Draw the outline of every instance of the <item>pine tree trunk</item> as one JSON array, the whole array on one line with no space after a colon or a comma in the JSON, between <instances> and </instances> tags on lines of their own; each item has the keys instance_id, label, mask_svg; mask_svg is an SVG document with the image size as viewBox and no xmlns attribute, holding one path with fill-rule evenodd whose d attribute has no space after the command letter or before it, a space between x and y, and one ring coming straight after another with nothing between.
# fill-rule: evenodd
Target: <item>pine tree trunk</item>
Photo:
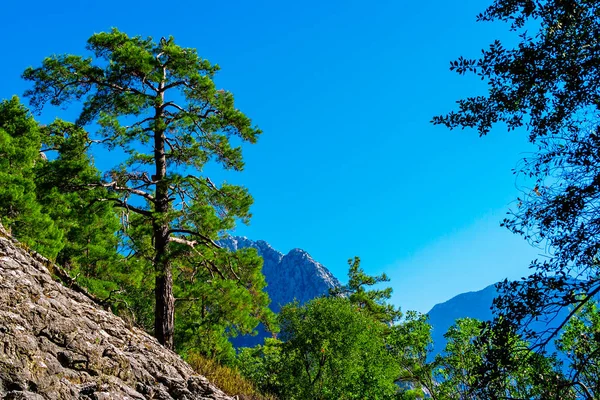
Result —
<instances>
[{"instance_id":1,"label":"pine tree trunk","mask_svg":"<svg viewBox=\"0 0 600 400\"><path fill-rule=\"evenodd\" d=\"M171 267L167 252L168 240L168 236L164 234L168 233L168 226L157 227L158 232L155 232L155 246L156 251L155 262L156 277L155 284L155 335L159 342L167 348L173 349L174 321L174 307L175 303L173 293L173 283Z\"/></svg>"},{"instance_id":2,"label":"pine tree trunk","mask_svg":"<svg viewBox=\"0 0 600 400\"><path fill-rule=\"evenodd\" d=\"M167 216L169 209L169 190L168 183L165 179L166 175L165 131L161 127L163 116L162 106L164 93L161 92L161 104L156 107L156 125L154 133L154 148L156 172L155 177L156 182L155 209L158 220L153 221L155 253L154 265L156 273L155 288L155 335L159 342L169 349L173 349L174 323L174 312L175 302L173 292L173 283L169 250L169 224ZM161 91L164 85L160 84Z\"/></svg>"}]
</instances>

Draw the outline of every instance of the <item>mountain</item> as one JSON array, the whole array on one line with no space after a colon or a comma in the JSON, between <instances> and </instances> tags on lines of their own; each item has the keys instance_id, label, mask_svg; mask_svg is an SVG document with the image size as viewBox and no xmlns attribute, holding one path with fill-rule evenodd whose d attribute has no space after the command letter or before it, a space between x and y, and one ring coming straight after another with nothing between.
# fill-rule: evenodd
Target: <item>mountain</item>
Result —
<instances>
[{"instance_id":1,"label":"mountain","mask_svg":"<svg viewBox=\"0 0 600 400\"><path fill-rule=\"evenodd\" d=\"M432 337L434 345L434 355L440 352L445 348L446 341L443 335L447 332L450 327L455 323L456 319L469 317L485 321L492 318L491 308L493 299L497 296L497 291L495 285L491 285L479 291L463 293L456 296L445 302L436 305L427 313L432 329Z\"/></svg>"},{"instance_id":2,"label":"mountain","mask_svg":"<svg viewBox=\"0 0 600 400\"><path fill-rule=\"evenodd\" d=\"M326 268L315 260L305 251L301 249L293 249L285 255L271 247L267 242L260 240L254 241L244 237L235 236L221 240L219 244L233 251L245 248L255 248L264 259L263 272L267 285L266 290L271 299L270 309L278 313L282 306L297 299L301 304L327 293L332 288L340 286L338 279ZM249 347L262 343L264 337L270 335L260 326L257 336L244 336L232 339L235 347Z\"/></svg>"},{"instance_id":3,"label":"mountain","mask_svg":"<svg viewBox=\"0 0 600 400\"><path fill-rule=\"evenodd\" d=\"M434 346L433 355L437 354L443 350L446 344L446 340L443 336L454 323L456 319L469 317L484 321L493 319L491 308L493 300L499 294L494 284L487 287L479 291L469 292L460 294L443 303L435 305L428 313L430 323L432 327L432 338L434 342ZM542 332L548 329L556 328L560 322L568 316L569 310L565 307L555 315L548 317L541 317L538 321L531 323L530 328L537 332ZM555 350L554 343L549 343L547 350L551 353Z\"/></svg>"},{"instance_id":4,"label":"mountain","mask_svg":"<svg viewBox=\"0 0 600 400\"><path fill-rule=\"evenodd\" d=\"M37 400L52 399L78 399L82 400L103 399L157 399L172 400L231 399L204 378L198 375L176 354L160 345L156 339L143 331L132 326L98 305L84 289L76 287L79 291L63 286L52 278L50 271L57 276L66 276L60 268L38 254L27 250L10 236L0 225L0 398Z\"/></svg>"}]
</instances>

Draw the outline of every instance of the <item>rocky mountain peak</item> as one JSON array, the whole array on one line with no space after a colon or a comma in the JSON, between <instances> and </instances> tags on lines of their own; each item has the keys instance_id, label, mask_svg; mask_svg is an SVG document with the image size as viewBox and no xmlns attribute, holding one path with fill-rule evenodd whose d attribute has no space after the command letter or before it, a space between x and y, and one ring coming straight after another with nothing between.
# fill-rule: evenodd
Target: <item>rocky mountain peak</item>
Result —
<instances>
[{"instance_id":1,"label":"rocky mountain peak","mask_svg":"<svg viewBox=\"0 0 600 400\"><path fill-rule=\"evenodd\" d=\"M233 236L220 241L221 245L235 251L244 248L255 248L264 259L263 272L267 285L266 289L271 299L271 309L277 313L282 306L296 300L302 303L327 293L330 289L341 285L338 279L326 268L311 257L309 253L304 250L296 248L284 255L270 246L267 242L261 240L253 241L245 237ZM261 342L268 334L261 328L257 336L237 338L233 341L236 346L252 346Z\"/></svg>"},{"instance_id":2,"label":"rocky mountain peak","mask_svg":"<svg viewBox=\"0 0 600 400\"><path fill-rule=\"evenodd\" d=\"M296 299L302 303L311 299L327 293L329 289L340 285L338 279L326 268L312 258L307 251L297 248L293 249L284 255L262 240L254 241L245 237L233 236L220 241L221 245L235 251L244 248L255 248L264 259L263 270L267 284L267 291L270 296L272 309L277 312L280 307Z\"/></svg>"}]
</instances>

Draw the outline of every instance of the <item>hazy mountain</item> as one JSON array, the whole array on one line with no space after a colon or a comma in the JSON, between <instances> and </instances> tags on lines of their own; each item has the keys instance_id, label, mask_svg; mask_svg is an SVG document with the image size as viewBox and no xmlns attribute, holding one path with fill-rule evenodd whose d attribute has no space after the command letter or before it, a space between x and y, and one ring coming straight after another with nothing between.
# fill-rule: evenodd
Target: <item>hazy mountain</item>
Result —
<instances>
[{"instance_id":1,"label":"hazy mountain","mask_svg":"<svg viewBox=\"0 0 600 400\"><path fill-rule=\"evenodd\" d=\"M267 285L266 289L271 299L271 308L274 312L278 312L282 306L295 300L303 303L328 292L332 288L341 284L324 266L313 259L306 251L299 249L294 249L285 255L274 249L266 242L261 240L253 241L245 237L230 237L219 242L221 245L232 250L247 248L255 248L264 260L263 271ZM251 346L261 343L267 334L261 327L257 336L247 336L236 338L232 341L236 347Z\"/></svg>"},{"instance_id":2,"label":"hazy mountain","mask_svg":"<svg viewBox=\"0 0 600 400\"><path fill-rule=\"evenodd\" d=\"M445 348L446 341L443 336L454 323L456 319L469 317L484 321L493 319L491 308L493 300L498 294L495 285L491 285L479 291L469 292L460 294L443 303L435 305L428 314L430 323L432 327L432 338L434 342L434 355L440 352ZM533 323L529 327L538 332L541 332L549 328L553 328L557 327L559 323L567 317L569 310L565 308L556 315L556 318L549 320L541 316L539 321ZM554 346L551 342L547 348L549 352L554 352Z\"/></svg>"},{"instance_id":3,"label":"hazy mountain","mask_svg":"<svg viewBox=\"0 0 600 400\"><path fill-rule=\"evenodd\" d=\"M455 323L456 319L469 317L481 320L488 320L492 318L491 306L493 300L497 295L497 290L493 284L479 291L463 293L456 296L445 302L436 305L428 312L429 322L432 327L432 338L434 342L434 352L436 354L444 349L446 341L443 335L447 332L450 327Z\"/></svg>"}]
</instances>

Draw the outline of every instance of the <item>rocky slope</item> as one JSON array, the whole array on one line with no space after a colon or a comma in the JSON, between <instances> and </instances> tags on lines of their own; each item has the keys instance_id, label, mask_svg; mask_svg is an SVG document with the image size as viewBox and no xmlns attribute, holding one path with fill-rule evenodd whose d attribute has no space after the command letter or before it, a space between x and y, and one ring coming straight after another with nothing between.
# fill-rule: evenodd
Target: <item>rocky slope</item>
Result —
<instances>
[{"instance_id":1,"label":"rocky slope","mask_svg":"<svg viewBox=\"0 0 600 400\"><path fill-rule=\"evenodd\" d=\"M283 305L295 300L303 303L328 292L332 288L340 285L339 281L321 264L316 261L306 252L300 249L294 249L285 255L274 249L265 240L253 241L243 237L230 237L221 241L220 244L232 250L247 248L255 248L264 259L263 270L267 285L266 289L271 299L271 309L277 313ZM235 347L253 346L262 342L267 334L261 327L257 336L244 336L233 340Z\"/></svg>"},{"instance_id":2,"label":"rocky slope","mask_svg":"<svg viewBox=\"0 0 600 400\"><path fill-rule=\"evenodd\" d=\"M0 225L0 399L159 399L163 400L231 399L196 373L174 353L162 347L154 338L101 308L86 295L68 288L53 280L48 269L58 268L39 255L25 251Z\"/></svg>"}]
</instances>

